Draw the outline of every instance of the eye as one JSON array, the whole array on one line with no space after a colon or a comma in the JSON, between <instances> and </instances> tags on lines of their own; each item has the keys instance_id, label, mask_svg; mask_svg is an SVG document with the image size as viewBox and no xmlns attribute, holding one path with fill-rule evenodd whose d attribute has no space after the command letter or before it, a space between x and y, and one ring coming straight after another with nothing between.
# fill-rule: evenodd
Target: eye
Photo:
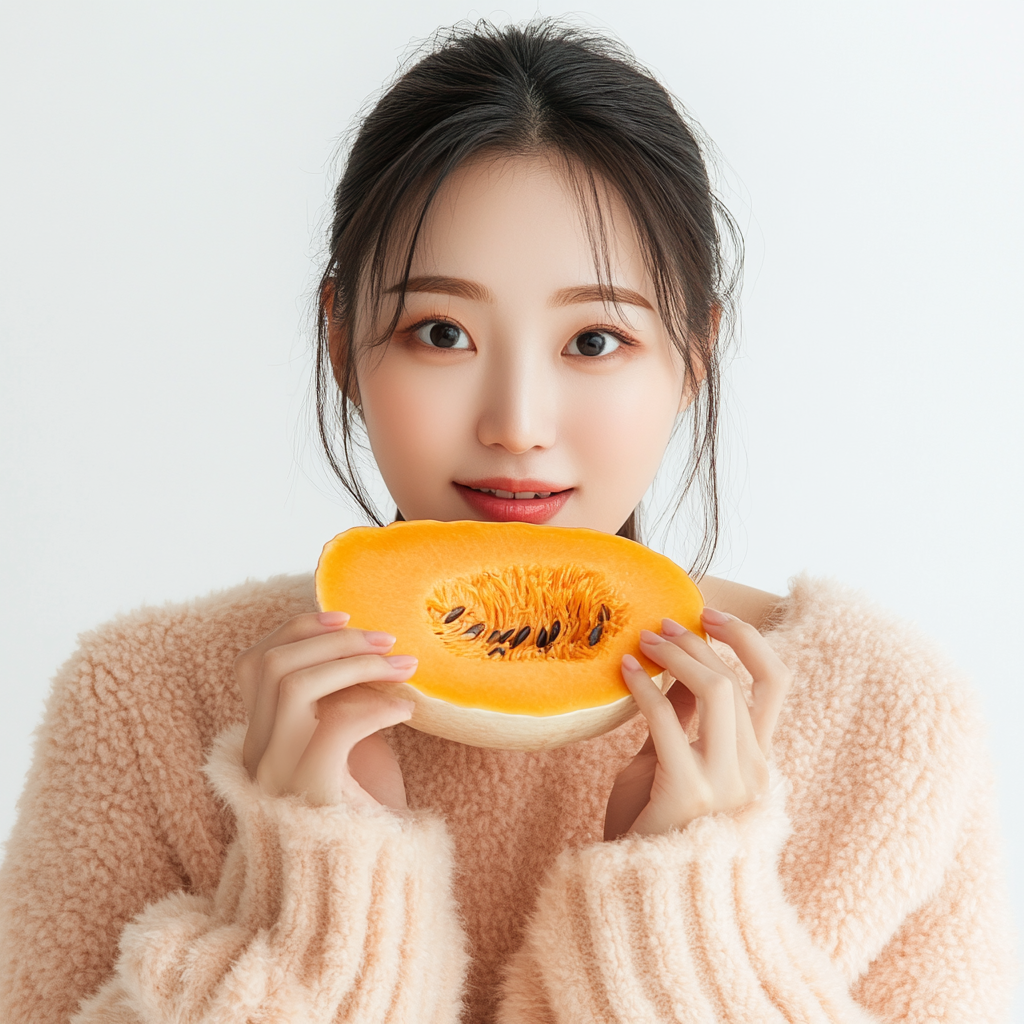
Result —
<instances>
[{"instance_id":1,"label":"eye","mask_svg":"<svg viewBox=\"0 0 1024 1024\"><path fill-rule=\"evenodd\" d=\"M415 331L415 337L430 347L449 349L453 348L462 349L469 349L469 339L465 332L450 322L440 321L429 321L419 326Z\"/></svg>"},{"instance_id":2,"label":"eye","mask_svg":"<svg viewBox=\"0 0 1024 1024\"><path fill-rule=\"evenodd\" d=\"M569 347L570 354L578 354L586 356L597 356L611 353L615 351L621 343L615 335L607 331L588 330L581 333L574 338ZM576 352L571 351L575 344Z\"/></svg>"}]
</instances>

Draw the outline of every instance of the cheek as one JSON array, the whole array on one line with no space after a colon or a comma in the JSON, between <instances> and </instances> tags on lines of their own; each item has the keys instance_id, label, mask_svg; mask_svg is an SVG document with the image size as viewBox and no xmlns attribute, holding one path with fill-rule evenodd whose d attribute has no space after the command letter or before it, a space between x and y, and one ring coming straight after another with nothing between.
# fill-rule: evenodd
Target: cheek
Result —
<instances>
[{"instance_id":1,"label":"cheek","mask_svg":"<svg viewBox=\"0 0 1024 1024\"><path fill-rule=\"evenodd\" d=\"M565 421L571 432L574 447L586 460L592 471L592 479L605 479L612 486L644 491L658 468L675 419L679 399L665 377L642 373L627 373L600 380L596 387L579 389L575 397L573 415Z\"/></svg>"},{"instance_id":2,"label":"cheek","mask_svg":"<svg viewBox=\"0 0 1024 1024\"><path fill-rule=\"evenodd\" d=\"M364 412L372 450L385 481L420 477L427 479L437 477L436 467L448 465L464 430L462 422L463 409L449 392L442 375L423 374L422 368L405 365L399 360L385 357L378 370L361 385L364 396Z\"/></svg>"}]
</instances>

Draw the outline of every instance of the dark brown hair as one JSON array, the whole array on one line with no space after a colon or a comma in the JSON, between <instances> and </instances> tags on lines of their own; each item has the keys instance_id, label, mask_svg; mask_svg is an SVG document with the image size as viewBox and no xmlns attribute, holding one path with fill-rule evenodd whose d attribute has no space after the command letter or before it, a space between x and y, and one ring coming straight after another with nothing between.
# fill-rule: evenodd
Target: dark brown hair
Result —
<instances>
[{"instance_id":1,"label":"dark brown hair","mask_svg":"<svg viewBox=\"0 0 1024 1024\"><path fill-rule=\"evenodd\" d=\"M317 291L316 411L320 438L331 469L374 524L385 525L360 481L352 456L353 396L356 392L352 330L340 331L347 349L336 368L331 361L329 323L351 326L362 286L368 298L367 322L378 323L398 243L405 245L402 284L407 281L417 237L430 203L451 172L469 158L485 152L529 153L542 150L561 157L586 215L599 275L611 276L599 200L602 186L609 185L621 195L635 223L663 322L684 360L688 381L704 379L689 410L693 423L692 451L675 510L695 483L703 493L704 535L689 570L699 576L708 568L718 542L720 520L716 460L722 342L730 335L742 261L742 240L733 219L712 191L705 160L708 143L667 91L618 42L551 19L501 29L485 22L440 32L429 52L400 74L363 119L351 145L345 169L335 191L328 257ZM344 469L335 453L328 412L341 424ZM639 507L618 534L640 541ZM399 305L386 328L370 344L386 343L402 314Z\"/></svg>"}]
</instances>

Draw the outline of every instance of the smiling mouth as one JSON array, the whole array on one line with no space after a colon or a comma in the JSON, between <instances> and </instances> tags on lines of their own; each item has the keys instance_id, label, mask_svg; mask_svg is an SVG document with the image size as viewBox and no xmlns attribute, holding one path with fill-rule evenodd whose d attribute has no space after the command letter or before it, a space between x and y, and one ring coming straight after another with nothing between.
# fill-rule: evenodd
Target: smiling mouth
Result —
<instances>
[{"instance_id":1,"label":"smiling mouth","mask_svg":"<svg viewBox=\"0 0 1024 1024\"><path fill-rule=\"evenodd\" d=\"M564 493L563 491L545 492L536 492L532 491L514 492L485 488L481 488L467 487L467 489L505 499L531 499L546 498L556 494Z\"/></svg>"}]
</instances>

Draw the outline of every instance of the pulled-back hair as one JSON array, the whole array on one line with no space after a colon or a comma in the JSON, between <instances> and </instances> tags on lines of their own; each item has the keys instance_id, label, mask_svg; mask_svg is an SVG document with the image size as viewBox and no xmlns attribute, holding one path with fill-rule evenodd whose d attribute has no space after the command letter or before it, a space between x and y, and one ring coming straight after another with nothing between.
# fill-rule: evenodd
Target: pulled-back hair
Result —
<instances>
[{"instance_id":1,"label":"pulled-back hair","mask_svg":"<svg viewBox=\"0 0 1024 1024\"><path fill-rule=\"evenodd\" d=\"M604 185L617 191L632 216L661 317L672 341L683 357L688 381L703 381L691 406L693 437L689 465L682 479L676 512L695 483L703 493L703 538L689 568L699 577L709 566L719 539L720 519L716 461L722 343L732 328L743 246L735 222L713 192L703 156L708 143L662 85L616 41L549 19L503 28L484 22L439 33L431 51L398 76L360 123L335 193L327 262L317 292L316 410L320 439L332 470L374 524L385 525L360 481L352 456L355 379L355 340L351 329L361 293L369 308L359 311L362 322L379 323L397 244L405 245L401 284L407 283L418 234L429 205L448 176L467 159L486 152L517 155L543 151L560 158L575 188L591 238L598 275L611 276L599 196ZM329 329L333 320L348 351L332 365ZM402 311L399 304L386 328L368 342L376 346L390 339ZM618 534L640 541L639 507ZM344 469L335 452L330 418L340 421Z\"/></svg>"}]
</instances>

